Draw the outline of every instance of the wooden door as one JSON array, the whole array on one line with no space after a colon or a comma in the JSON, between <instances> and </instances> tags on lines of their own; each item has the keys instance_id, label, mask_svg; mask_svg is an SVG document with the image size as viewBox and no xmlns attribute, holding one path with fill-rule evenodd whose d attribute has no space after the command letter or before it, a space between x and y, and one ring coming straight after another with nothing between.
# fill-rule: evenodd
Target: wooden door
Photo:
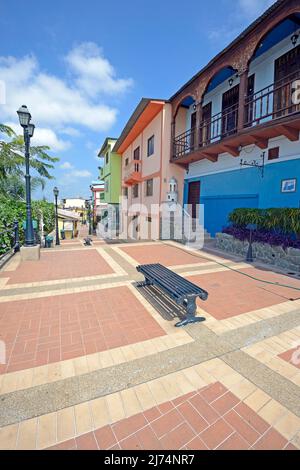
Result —
<instances>
[{"instance_id":1,"label":"wooden door","mask_svg":"<svg viewBox=\"0 0 300 470\"><path fill-rule=\"evenodd\" d=\"M211 136L211 128L212 108L212 102L211 102L202 107L202 123L200 131L200 146L204 146L210 144Z\"/></svg>"},{"instance_id":2,"label":"wooden door","mask_svg":"<svg viewBox=\"0 0 300 470\"><path fill-rule=\"evenodd\" d=\"M197 113L195 112L191 114L191 125L190 130L191 128L190 145L190 151L194 151L195 149L195 141L196 129L196 125Z\"/></svg>"},{"instance_id":3,"label":"wooden door","mask_svg":"<svg viewBox=\"0 0 300 470\"><path fill-rule=\"evenodd\" d=\"M193 229L196 224L195 225L195 221L199 219L199 215L200 195L200 181L195 181L197 182L189 182L188 195L189 214L192 217L194 222L193 225Z\"/></svg>"},{"instance_id":4,"label":"wooden door","mask_svg":"<svg viewBox=\"0 0 300 470\"><path fill-rule=\"evenodd\" d=\"M238 117L239 89L239 85L235 86L223 94L222 101L222 138L232 134L236 132L237 129Z\"/></svg>"},{"instance_id":5,"label":"wooden door","mask_svg":"<svg viewBox=\"0 0 300 470\"><path fill-rule=\"evenodd\" d=\"M255 78L255 74L254 74L249 77L248 76L247 95L247 101L245 113L245 119L244 121L245 127L249 127L252 125L254 116L253 115L254 108L253 101L254 94Z\"/></svg>"},{"instance_id":6,"label":"wooden door","mask_svg":"<svg viewBox=\"0 0 300 470\"><path fill-rule=\"evenodd\" d=\"M281 117L296 111L299 111L299 105L293 105L292 100L292 93L295 91L292 86L292 81L298 79L300 67L300 45L299 45L277 59L274 65L274 101L273 103L274 117Z\"/></svg>"}]
</instances>

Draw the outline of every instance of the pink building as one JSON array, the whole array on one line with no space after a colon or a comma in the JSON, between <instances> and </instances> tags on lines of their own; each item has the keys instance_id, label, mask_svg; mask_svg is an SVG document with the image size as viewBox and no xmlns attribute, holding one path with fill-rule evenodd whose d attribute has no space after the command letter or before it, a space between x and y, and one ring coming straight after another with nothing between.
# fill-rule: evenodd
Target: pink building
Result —
<instances>
[{"instance_id":1,"label":"pink building","mask_svg":"<svg viewBox=\"0 0 300 470\"><path fill-rule=\"evenodd\" d=\"M178 190L176 197L181 204L183 197L182 191L183 189L184 169L178 165L170 163L170 155L172 111L171 105L166 100L144 99L140 102L127 123L113 150L122 156L122 201L121 210L123 226L126 218L129 225L128 234L131 238L141 239L152 238L158 238L161 230L161 213L158 206L167 201L170 196L170 183L176 181Z\"/></svg>"}]
</instances>

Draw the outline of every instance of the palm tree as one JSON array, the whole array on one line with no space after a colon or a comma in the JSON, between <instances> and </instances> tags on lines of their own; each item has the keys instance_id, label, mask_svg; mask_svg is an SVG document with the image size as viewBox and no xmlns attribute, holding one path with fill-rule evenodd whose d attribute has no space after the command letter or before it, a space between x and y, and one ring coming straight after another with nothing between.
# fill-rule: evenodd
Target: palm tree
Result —
<instances>
[{"instance_id":1,"label":"palm tree","mask_svg":"<svg viewBox=\"0 0 300 470\"><path fill-rule=\"evenodd\" d=\"M0 140L0 192L21 197L24 192L23 184L24 178L24 173L23 169L25 164L24 150L24 140L22 136L17 136L10 127L0 124L0 132L6 136L6 140ZM53 164L60 159L51 156L46 152L51 149L47 146L31 146L30 153L30 165L39 175L32 178L32 185L33 189L40 186L44 189L45 183L45 179L54 179L48 171L54 168Z\"/></svg>"}]
</instances>

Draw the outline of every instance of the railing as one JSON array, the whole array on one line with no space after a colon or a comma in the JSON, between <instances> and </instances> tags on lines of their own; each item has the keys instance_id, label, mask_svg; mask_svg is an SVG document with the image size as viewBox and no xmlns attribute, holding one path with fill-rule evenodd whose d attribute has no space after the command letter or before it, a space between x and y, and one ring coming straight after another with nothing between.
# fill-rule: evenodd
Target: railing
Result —
<instances>
[{"instance_id":1,"label":"railing","mask_svg":"<svg viewBox=\"0 0 300 470\"><path fill-rule=\"evenodd\" d=\"M300 71L297 71L281 80L257 92L253 95L246 98L245 107L245 127L250 127L254 125L258 125L272 119L272 120L284 117L300 110L299 105L295 104L294 95L297 88L295 82L295 81L300 79Z\"/></svg>"},{"instance_id":2,"label":"railing","mask_svg":"<svg viewBox=\"0 0 300 470\"><path fill-rule=\"evenodd\" d=\"M20 250L19 231L19 225L17 220L11 226L7 226L5 229L0 232L0 262L7 256L11 254L12 255Z\"/></svg>"},{"instance_id":3,"label":"railing","mask_svg":"<svg viewBox=\"0 0 300 470\"><path fill-rule=\"evenodd\" d=\"M141 172L141 168L142 162L139 160L132 160L128 165L124 167L124 179L126 179L130 177L133 173L139 173Z\"/></svg>"},{"instance_id":4,"label":"railing","mask_svg":"<svg viewBox=\"0 0 300 470\"><path fill-rule=\"evenodd\" d=\"M180 158L198 149L197 148L206 146L214 142L237 132L238 118L238 105L233 105L235 106L229 107L222 112L215 115L211 118L203 121L198 129L195 127L181 134L174 139L174 150L173 152L174 158Z\"/></svg>"},{"instance_id":5,"label":"railing","mask_svg":"<svg viewBox=\"0 0 300 470\"><path fill-rule=\"evenodd\" d=\"M267 121L274 120L287 116L300 111L300 104L295 103L294 96L298 92L300 97L299 88L295 82L300 79L300 70L249 96L245 100L244 109L245 113L244 122L244 128L260 125ZM238 104L236 104L211 117L212 118L203 121L198 128L194 127L179 135L173 140L173 159L178 159L227 137L238 133L238 123L239 111Z\"/></svg>"}]
</instances>

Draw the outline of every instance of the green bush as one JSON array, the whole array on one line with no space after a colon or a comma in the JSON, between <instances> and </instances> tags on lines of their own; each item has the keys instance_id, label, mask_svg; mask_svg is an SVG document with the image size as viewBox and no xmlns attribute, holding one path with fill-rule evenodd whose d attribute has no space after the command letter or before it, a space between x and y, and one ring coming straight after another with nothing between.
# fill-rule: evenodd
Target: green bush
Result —
<instances>
[{"instance_id":1,"label":"green bush","mask_svg":"<svg viewBox=\"0 0 300 470\"><path fill-rule=\"evenodd\" d=\"M7 228L12 226L16 219L19 223L21 245L24 241L24 231L22 225L26 218L26 203L23 201L16 200L2 196L0 196L0 233ZM51 232L55 226L55 213L54 204L46 201L32 201L32 211L33 219L39 223L42 214L43 214L44 230L45 234ZM10 242L10 235L0 235L0 254L6 251L6 247Z\"/></svg>"},{"instance_id":2,"label":"green bush","mask_svg":"<svg viewBox=\"0 0 300 470\"><path fill-rule=\"evenodd\" d=\"M264 230L279 231L285 234L295 234L300 238L300 209L296 208L276 208L264 209L242 208L237 208L229 214L229 221L234 225L240 227L244 227L250 224L257 224L258 228Z\"/></svg>"}]
</instances>

